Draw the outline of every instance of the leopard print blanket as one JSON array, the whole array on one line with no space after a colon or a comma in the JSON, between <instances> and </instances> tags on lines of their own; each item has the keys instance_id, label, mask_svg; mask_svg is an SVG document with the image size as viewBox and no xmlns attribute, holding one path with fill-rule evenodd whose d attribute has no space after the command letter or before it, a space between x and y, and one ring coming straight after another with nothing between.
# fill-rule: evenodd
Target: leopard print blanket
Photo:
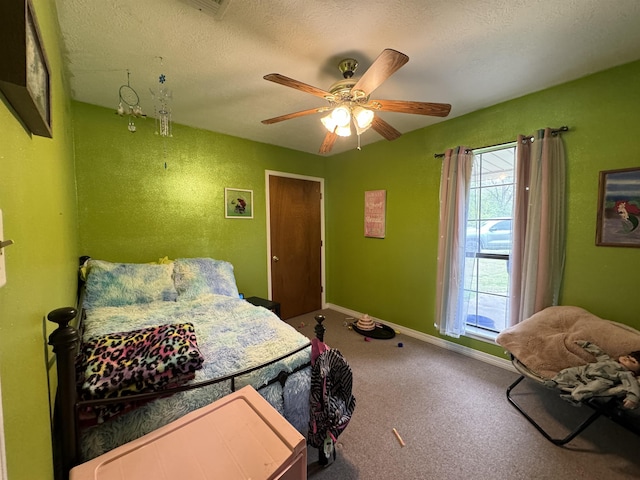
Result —
<instances>
[{"instance_id":1,"label":"leopard print blanket","mask_svg":"<svg viewBox=\"0 0 640 480\"><path fill-rule=\"evenodd\" d=\"M204 360L198 347L194 327L191 323L163 325L125 332L112 333L91 337L83 343L79 357L79 367L80 397L84 400L119 397L140 393L160 390L181 384L193 378L196 370L201 368ZM85 409L82 416L85 423L95 419L98 423L130 409L132 405L119 403Z\"/></svg>"}]
</instances>

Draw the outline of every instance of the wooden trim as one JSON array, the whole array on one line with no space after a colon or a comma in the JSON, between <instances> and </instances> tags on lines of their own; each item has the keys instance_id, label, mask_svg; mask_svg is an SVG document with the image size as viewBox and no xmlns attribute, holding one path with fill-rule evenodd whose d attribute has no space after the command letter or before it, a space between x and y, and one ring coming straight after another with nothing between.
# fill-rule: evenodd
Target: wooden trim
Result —
<instances>
[{"instance_id":1,"label":"wooden trim","mask_svg":"<svg viewBox=\"0 0 640 480\"><path fill-rule=\"evenodd\" d=\"M6 452L5 448L4 425L2 405L2 396L1 385L0 387L0 480L8 480L7 470L6 465Z\"/></svg>"}]
</instances>

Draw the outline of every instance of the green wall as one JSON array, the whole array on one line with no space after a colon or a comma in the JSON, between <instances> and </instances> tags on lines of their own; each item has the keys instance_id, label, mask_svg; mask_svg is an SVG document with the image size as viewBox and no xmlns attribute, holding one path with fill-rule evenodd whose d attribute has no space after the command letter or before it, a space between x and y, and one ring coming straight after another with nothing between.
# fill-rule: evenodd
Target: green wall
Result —
<instances>
[{"instance_id":1,"label":"green wall","mask_svg":"<svg viewBox=\"0 0 640 480\"><path fill-rule=\"evenodd\" d=\"M68 90L65 86L60 51L60 36L54 0L33 0L51 71L53 139L31 136L22 125L4 97L0 93L0 204L4 219L4 239L11 239L16 243L5 249L7 284L0 289L0 372L8 475L11 480L44 480L53 478L50 430L50 416L45 347L44 318L48 312L56 308L74 304L76 284L77 244L77 217L70 107Z\"/></svg>"},{"instance_id":2,"label":"green wall","mask_svg":"<svg viewBox=\"0 0 640 480\"><path fill-rule=\"evenodd\" d=\"M599 171L640 166L637 128L640 123L640 61L629 64L507 102L404 135L394 142L383 142L331 157L327 165L328 201L326 209L328 259L327 298L330 302L438 337L434 323L439 201L440 160L433 156L458 145L477 147L513 141L519 133L530 134L540 128L568 125L571 130L563 135L568 165L568 216L566 265L560 304L581 306L599 316L640 328L640 318L633 304L638 291L638 273L640 269L640 248L595 247L595 235ZM387 189L387 234L384 240L363 237L364 190ZM504 355L501 348L462 337L456 342L496 355Z\"/></svg>"},{"instance_id":3,"label":"green wall","mask_svg":"<svg viewBox=\"0 0 640 480\"><path fill-rule=\"evenodd\" d=\"M113 110L73 102L75 123L81 252L92 257L113 261L137 262L152 261L165 256L172 258L205 256L227 260L233 263L239 290L247 295L267 296L267 254L265 192L265 170L275 170L324 178L325 158L201 130L175 125L172 138L162 138L154 134L153 119L136 121L137 131L133 134L127 130L127 119L115 115ZM224 211L224 187L254 190L254 219L226 219Z\"/></svg>"}]
</instances>

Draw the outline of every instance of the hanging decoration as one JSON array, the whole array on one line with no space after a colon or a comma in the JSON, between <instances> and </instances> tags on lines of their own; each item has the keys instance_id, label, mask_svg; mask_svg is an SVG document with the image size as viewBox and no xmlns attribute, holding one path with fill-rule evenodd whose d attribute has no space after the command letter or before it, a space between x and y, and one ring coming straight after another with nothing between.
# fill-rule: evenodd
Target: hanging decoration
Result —
<instances>
[{"instance_id":1,"label":"hanging decoration","mask_svg":"<svg viewBox=\"0 0 640 480\"><path fill-rule=\"evenodd\" d=\"M154 101L155 116L156 122L156 129L155 133L163 137L172 137L172 124L171 111L172 91L166 86L166 75L162 71L162 57L159 57L161 64L161 72L158 78L158 85L156 90L150 89L151 94Z\"/></svg>"},{"instance_id":2,"label":"hanging decoration","mask_svg":"<svg viewBox=\"0 0 640 480\"><path fill-rule=\"evenodd\" d=\"M128 122L128 130L132 133L136 133L136 127L134 122L134 118L145 118L146 116L143 112L139 102L139 97L137 93L130 85L130 73L127 69L127 84L119 87L119 104L116 113L121 116L127 115L129 117Z\"/></svg>"}]
</instances>

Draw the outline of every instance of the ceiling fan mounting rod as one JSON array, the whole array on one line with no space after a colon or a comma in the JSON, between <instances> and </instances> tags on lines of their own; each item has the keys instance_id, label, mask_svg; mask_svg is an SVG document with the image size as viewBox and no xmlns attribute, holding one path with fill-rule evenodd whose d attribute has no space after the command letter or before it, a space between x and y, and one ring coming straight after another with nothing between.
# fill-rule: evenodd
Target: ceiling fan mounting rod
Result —
<instances>
[{"instance_id":1,"label":"ceiling fan mounting rod","mask_svg":"<svg viewBox=\"0 0 640 480\"><path fill-rule=\"evenodd\" d=\"M352 77L357 68L358 64L357 60L352 58L347 58L340 61L338 67L343 76L343 78L347 79Z\"/></svg>"}]
</instances>

